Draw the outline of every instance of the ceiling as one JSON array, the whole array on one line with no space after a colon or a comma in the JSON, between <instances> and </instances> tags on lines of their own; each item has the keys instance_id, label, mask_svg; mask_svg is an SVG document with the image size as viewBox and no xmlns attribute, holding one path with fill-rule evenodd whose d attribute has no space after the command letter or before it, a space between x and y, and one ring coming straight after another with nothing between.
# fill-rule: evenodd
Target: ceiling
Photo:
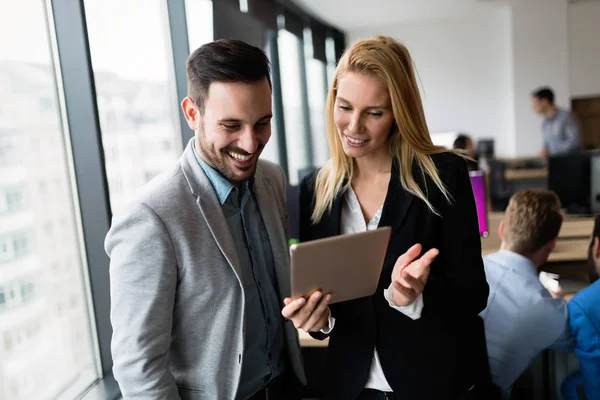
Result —
<instances>
[{"instance_id":1,"label":"ceiling","mask_svg":"<svg viewBox=\"0 0 600 400\"><path fill-rule=\"evenodd\" d=\"M358 30L375 26L385 26L413 20L453 17L476 12L493 7L505 7L511 4L538 2L542 5L546 0L292 0L292 2L311 14L332 25L344 31ZM583 1L596 1L594 0L563 0L567 2Z\"/></svg>"},{"instance_id":2,"label":"ceiling","mask_svg":"<svg viewBox=\"0 0 600 400\"><path fill-rule=\"evenodd\" d=\"M316 17L345 31L356 30L367 27L391 25L395 23L422 19L450 17L472 12L483 7L488 7L492 4L503 3L508 0L292 0L295 4Z\"/></svg>"}]
</instances>

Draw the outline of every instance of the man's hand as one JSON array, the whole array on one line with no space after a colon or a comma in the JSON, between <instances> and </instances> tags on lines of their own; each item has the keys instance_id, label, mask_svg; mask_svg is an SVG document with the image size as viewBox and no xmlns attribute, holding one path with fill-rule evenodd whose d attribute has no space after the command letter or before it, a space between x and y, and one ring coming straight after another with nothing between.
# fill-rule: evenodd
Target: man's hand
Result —
<instances>
[{"instance_id":1,"label":"man's hand","mask_svg":"<svg viewBox=\"0 0 600 400\"><path fill-rule=\"evenodd\" d=\"M419 244L415 244L405 253L398 258L395 264L392 274L392 301L397 306L407 306L413 303L417 296L423 292L430 270L430 266L439 252L436 248L431 249L418 259L416 259L420 254L423 247Z\"/></svg>"},{"instance_id":2,"label":"man's hand","mask_svg":"<svg viewBox=\"0 0 600 400\"><path fill-rule=\"evenodd\" d=\"M549 290L549 292L554 299L564 299L565 294L563 288L559 285L557 285L557 289L555 290Z\"/></svg>"},{"instance_id":3,"label":"man's hand","mask_svg":"<svg viewBox=\"0 0 600 400\"><path fill-rule=\"evenodd\" d=\"M544 148L540 151L539 156L542 158L548 158L549 154L549 151L545 148Z\"/></svg>"},{"instance_id":4,"label":"man's hand","mask_svg":"<svg viewBox=\"0 0 600 400\"><path fill-rule=\"evenodd\" d=\"M287 319L291 320L296 328L304 330L306 332L317 332L326 327L327 327L329 314L328 306L333 295L327 293L324 297L321 292L317 291L312 294L307 300L303 297L293 300L290 298L285 298L284 301L285 306L282 310L282 315Z\"/></svg>"}]
</instances>

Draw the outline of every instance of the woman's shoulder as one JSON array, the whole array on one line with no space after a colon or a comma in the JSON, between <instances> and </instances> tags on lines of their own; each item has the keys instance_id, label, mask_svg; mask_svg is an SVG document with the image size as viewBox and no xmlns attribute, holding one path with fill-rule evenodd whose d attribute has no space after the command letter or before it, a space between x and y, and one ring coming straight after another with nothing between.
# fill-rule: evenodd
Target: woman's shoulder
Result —
<instances>
[{"instance_id":1,"label":"woman's shoulder","mask_svg":"<svg viewBox=\"0 0 600 400\"><path fill-rule=\"evenodd\" d=\"M439 170L467 169L467 164L465 159L459 155L454 152L450 151L444 151L444 152L433 154L431 155L431 159Z\"/></svg>"}]
</instances>

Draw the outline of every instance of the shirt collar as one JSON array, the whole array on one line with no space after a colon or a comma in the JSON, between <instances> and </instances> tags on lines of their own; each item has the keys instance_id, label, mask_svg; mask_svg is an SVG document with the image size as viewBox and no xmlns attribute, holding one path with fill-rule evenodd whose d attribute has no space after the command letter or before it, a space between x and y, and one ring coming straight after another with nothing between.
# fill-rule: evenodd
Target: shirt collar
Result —
<instances>
[{"instance_id":1,"label":"shirt collar","mask_svg":"<svg viewBox=\"0 0 600 400\"><path fill-rule=\"evenodd\" d=\"M236 187L229 181L202 159L197 153L195 147L195 141L193 147L192 145L193 152L196 159L211 183L221 205L223 205L232 192L233 191L237 192ZM246 193L250 187L250 182L246 181L243 186L243 189Z\"/></svg>"},{"instance_id":2,"label":"shirt collar","mask_svg":"<svg viewBox=\"0 0 600 400\"><path fill-rule=\"evenodd\" d=\"M526 257L522 255L512 251L508 250L501 250L496 253L498 257L500 257L505 265L511 269L521 274L533 277L537 280L537 269L533 261Z\"/></svg>"}]
</instances>

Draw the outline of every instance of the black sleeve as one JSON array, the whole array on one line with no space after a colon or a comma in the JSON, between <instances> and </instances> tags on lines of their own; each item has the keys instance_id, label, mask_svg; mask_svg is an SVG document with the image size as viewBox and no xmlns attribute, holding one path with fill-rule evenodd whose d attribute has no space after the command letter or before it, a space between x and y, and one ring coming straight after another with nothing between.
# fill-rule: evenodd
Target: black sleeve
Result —
<instances>
[{"instance_id":1,"label":"black sleeve","mask_svg":"<svg viewBox=\"0 0 600 400\"><path fill-rule=\"evenodd\" d=\"M450 203L444 199L440 202L439 211L441 215L441 230L439 240L439 254L436 261L442 269L428 280L424 296L423 316L432 316L440 318L477 316L486 306L488 297L489 289L485 274L481 252L481 245L475 201L467 169L467 164L457 156L452 156L449 163L440 168L440 173L452 198Z\"/></svg>"}]
</instances>

